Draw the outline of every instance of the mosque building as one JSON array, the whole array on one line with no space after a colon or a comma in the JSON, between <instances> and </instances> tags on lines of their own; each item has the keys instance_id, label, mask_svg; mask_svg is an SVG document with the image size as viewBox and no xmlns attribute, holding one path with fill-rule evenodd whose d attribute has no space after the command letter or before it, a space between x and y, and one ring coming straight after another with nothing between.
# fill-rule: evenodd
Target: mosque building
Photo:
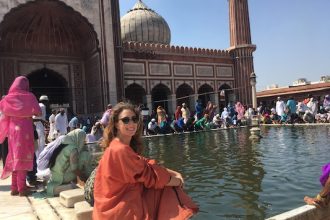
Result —
<instances>
[{"instance_id":1,"label":"mosque building","mask_svg":"<svg viewBox=\"0 0 330 220\"><path fill-rule=\"evenodd\" d=\"M147 6L140 0L120 19L119 0L0 0L0 94L4 96L16 76L23 75L28 77L32 91L38 97L43 94L48 95L51 104L67 104L76 114L93 114L102 112L108 103L115 103L125 99L137 104L143 104L153 110L161 104L169 113L173 113L177 105L185 103L192 108L197 98L205 105L209 100L221 107L230 102L240 101L246 105L252 105L250 74L254 72L253 61L253 53L257 47L251 43L248 0L229 0L230 48L223 50L185 47L180 45L171 45L171 33L170 26L163 17Z\"/></svg>"}]
</instances>

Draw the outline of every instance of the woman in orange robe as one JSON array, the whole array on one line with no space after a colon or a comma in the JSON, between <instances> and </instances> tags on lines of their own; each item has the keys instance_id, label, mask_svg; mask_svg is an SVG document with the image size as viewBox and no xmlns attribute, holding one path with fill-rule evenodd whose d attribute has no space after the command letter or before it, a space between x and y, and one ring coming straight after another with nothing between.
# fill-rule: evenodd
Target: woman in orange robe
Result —
<instances>
[{"instance_id":1,"label":"woman in orange robe","mask_svg":"<svg viewBox=\"0 0 330 220\"><path fill-rule=\"evenodd\" d=\"M183 179L180 173L171 170L157 165L154 160L150 160L141 156L142 148L142 142L141 138L142 130L142 122L139 111L133 105L126 103L119 103L113 109L109 124L105 130L102 144L106 149L101 160L100 160L94 183L94 203L93 220L113 219L128 220L134 219L138 220L143 219L187 219L197 212L198 208L190 198L182 191Z\"/></svg>"}]
</instances>

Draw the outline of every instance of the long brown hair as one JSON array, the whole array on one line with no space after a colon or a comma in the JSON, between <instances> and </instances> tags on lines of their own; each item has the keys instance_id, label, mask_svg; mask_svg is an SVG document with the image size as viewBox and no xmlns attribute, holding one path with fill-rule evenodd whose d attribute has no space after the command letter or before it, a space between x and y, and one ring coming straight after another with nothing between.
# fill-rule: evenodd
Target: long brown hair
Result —
<instances>
[{"instance_id":1,"label":"long brown hair","mask_svg":"<svg viewBox=\"0 0 330 220\"><path fill-rule=\"evenodd\" d=\"M132 104L127 102L120 102L113 107L112 110L109 123L107 127L105 129L103 135L103 139L101 144L104 149L106 149L109 145L112 140L117 136L117 129L115 125L115 123L117 123L119 119L119 115L124 109L130 110L135 113L138 118L139 116L139 120L136 133L135 133L130 142L130 146L136 153L140 154L143 152L142 135L143 124L142 123L142 118L140 112L138 108Z\"/></svg>"}]
</instances>

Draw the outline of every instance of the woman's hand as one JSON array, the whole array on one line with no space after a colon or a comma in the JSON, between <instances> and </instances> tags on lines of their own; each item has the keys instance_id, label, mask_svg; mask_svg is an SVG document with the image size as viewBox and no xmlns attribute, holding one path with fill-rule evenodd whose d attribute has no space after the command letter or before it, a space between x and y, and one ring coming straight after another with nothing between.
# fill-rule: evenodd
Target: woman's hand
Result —
<instances>
[{"instance_id":1,"label":"woman's hand","mask_svg":"<svg viewBox=\"0 0 330 220\"><path fill-rule=\"evenodd\" d=\"M183 183L181 179L174 176L171 176L169 182L165 185L168 186L181 186L182 188L183 184Z\"/></svg>"},{"instance_id":2,"label":"woman's hand","mask_svg":"<svg viewBox=\"0 0 330 220\"><path fill-rule=\"evenodd\" d=\"M179 172L174 171L170 169L166 168L169 173L170 173L171 177L171 178L168 184L172 184L167 186L179 186L183 187L184 181L183 177L182 176Z\"/></svg>"},{"instance_id":3,"label":"woman's hand","mask_svg":"<svg viewBox=\"0 0 330 220\"><path fill-rule=\"evenodd\" d=\"M179 179L181 183L181 184L178 186L183 187L184 183L184 180L181 174L179 172L175 177Z\"/></svg>"}]
</instances>

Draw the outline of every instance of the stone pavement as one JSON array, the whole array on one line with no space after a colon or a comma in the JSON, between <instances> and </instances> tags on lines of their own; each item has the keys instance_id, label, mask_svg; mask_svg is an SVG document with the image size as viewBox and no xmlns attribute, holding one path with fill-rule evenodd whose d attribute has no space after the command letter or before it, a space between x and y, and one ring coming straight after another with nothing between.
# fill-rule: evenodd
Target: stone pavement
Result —
<instances>
[{"instance_id":1,"label":"stone pavement","mask_svg":"<svg viewBox=\"0 0 330 220\"><path fill-rule=\"evenodd\" d=\"M0 180L0 219L3 220L38 220L55 220L59 219L66 220L70 220L75 219L75 213L74 208L67 208L60 204L59 197L51 198L46 198L43 193L38 192L31 195L27 197L11 196L10 193L11 177L4 180ZM2 172L2 162L0 159L0 172Z\"/></svg>"}]
</instances>

